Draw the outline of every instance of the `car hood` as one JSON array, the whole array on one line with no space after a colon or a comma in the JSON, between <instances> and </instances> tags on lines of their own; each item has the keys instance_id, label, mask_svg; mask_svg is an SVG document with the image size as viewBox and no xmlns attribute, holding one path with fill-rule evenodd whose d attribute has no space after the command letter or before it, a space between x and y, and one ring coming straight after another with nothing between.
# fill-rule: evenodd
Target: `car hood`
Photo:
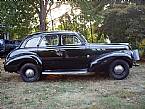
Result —
<instances>
[{"instance_id":1,"label":"car hood","mask_svg":"<svg viewBox=\"0 0 145 109\"><path fill-rule=\"evenodd\" d=\"M129 44L127 43L114 43L106 44L102 43L104 44L101 43L99 44L88 44L88 47L94 49L105 49L103 50L108 49L113 49L124 50L128 50L129 48Z\"/></svg>"}]
</instances>

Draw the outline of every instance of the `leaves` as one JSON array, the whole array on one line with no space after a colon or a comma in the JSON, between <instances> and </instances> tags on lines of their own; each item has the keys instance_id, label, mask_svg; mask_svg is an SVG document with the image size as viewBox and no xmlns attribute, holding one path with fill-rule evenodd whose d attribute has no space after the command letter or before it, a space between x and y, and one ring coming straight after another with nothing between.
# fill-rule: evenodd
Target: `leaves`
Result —
<instances>
[{"instance_id":1,"label":"leaves","mask_svg":"<svg viewBox=\"0 0 145 109\"><path fill-rule=\"evenodd\" d=\"M47 0L24 0L20 1L16 0L15 1L11 0L7 0L3 1L0 1L0 8L1 6L0 13L0 24L2 24L6 25L6 28L2 31L9 31L11 35L10 37L13 38L20 38L34 31L34 32L39 30L40 31L45 31L46 29L46 18L48 13L51 9L51 7L53 4ZM58 3L56 3L54 8L59 7L62 2Z\"/></svg>"},{"instance_id":2,"label":"leaves","mask_svg":"<svg viewBox=\"0 0 145 109\"><path fill-rule=\"evenodd\" d=\"M34 15L35 13L33 11L33 7L26 2L28 1L1 1L0 4L1 9L0 12L0 23L6 25L6 26L5 30L2 31L9 31L11 34L11 36L12 38L14 34L16 39L16 37L22 37L24 35L28 34L32 29L32 24L35 20Z\"/></svg>"},{"instance_id":3,"label":"leaves","mask_svg":"<svg viewBox=\"0 0 145 109\"><path fill-rule=\"evenodd\" d=\"M145 1L143 0L88 0L74 0L68 1L62 0L61 2L53 3L55 2L50 2L46 0L25 0L21 1L15 0L16 1L10 0L6 0L4 1L0 1L0 24L4 24L6 28L2 28L2 31L9 31L11 35L10 37L13 38L20 38L32 32L33 31L39 31L39 30L43 31L47 29L47 14L52 10L50 9L58 7L63 3L68 3L72 6L71 14L67 13L58 19L60 20L61 25L57 26L59 27L57 28L62 30L65 29L74 31L78 31L82 33L83 33L90 42L102 42L108 35L112 41L113 42L129 42L133 44L133 46L138 46L139 43L145 35ZM76 15L73 11L77 9L81 9L80 14ZM52 7L50 6L55 5Z\"/></svg>"},{"instance_id":4,"label":"leaves","mask_svg":"<svg viewBox=\"0 0 145 109\"><path fill-rule=\"evenodd\" d=\"M129 42L131 43L133 47L138 47L138 46L140 42L145 36L145 7L142 5L130 5L118 4L116 5L115 5L111 8L106 11L105 16L104 23L102 27L103 28L103 32L108 35L112 42Z\"/></svg>"}]
</instances>

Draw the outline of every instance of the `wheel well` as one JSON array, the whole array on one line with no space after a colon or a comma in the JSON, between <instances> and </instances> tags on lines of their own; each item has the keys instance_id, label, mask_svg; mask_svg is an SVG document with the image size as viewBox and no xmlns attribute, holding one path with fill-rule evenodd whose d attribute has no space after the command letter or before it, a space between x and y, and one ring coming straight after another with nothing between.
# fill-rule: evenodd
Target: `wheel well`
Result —
<instances>
[{"instance_id":1,"label":"wheel well","mask_svg":"<svg viewBox=\"0 0 145 109\"><path fill-rule=\"evenodd\" d=\"M88 71L95 71L97 68L97 71L106 71L111 63L116 60L123 60L127 62L130 68L132 68L133 64L133 61L127 57L113 57L107 60L109 61L105 63L101 65L102 64L95 64L91 67L90 67Z\"/></svg>"},{"instance_id":2,"label":"wheel well","mask_svg":"<svg viewBox=\"0 0 145 109\"><path fill-rule=\"evenodd\" d=\"M123 60L127 62L130 68L132 68L133 64L132 60L128 59L130 58L124 57L117 57L113 59L110 63L116 60Z\"/></svg>"},{"instance_id":3,"label":"wheel well","mask_svg":"<svg viewBox=\"0 0 145 109\"><path fill-rule=\"evenodd\" d=\"M30 61L26 60L28 61L23 61L18 67L18 72L19 72L22 66L28 63L30 63L38 66L38 65L35 61L31 60L32 61L28 60Z\"/></svg>"}]
</instances>

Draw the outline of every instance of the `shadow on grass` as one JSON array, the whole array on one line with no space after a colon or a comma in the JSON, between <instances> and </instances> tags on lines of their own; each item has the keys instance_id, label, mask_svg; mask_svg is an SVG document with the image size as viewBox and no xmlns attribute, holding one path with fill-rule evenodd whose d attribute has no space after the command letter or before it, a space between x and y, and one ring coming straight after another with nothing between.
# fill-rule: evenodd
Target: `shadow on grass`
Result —
<instances>
[{"instance_id":1,"label":"shadow on grass","mask_svg":"<svg viewBox=\"0 0 145 109\"><path fill-rule=\"evenodd\" d=\"M58 81L56 82L61 81L80 81L84 80L89 81L104 80L109 79L109 76L104 74L94 74L92 75L43 75L39 81L42 82L53 82ZM20 76L19 74L14 74L16 73L9 74L9 73L5 75L3 75L5 74L1 75L0 80L1 84L3 82L23 82L23 81Z\"/></svg>"},{"instance_id":2,"label":"shadow on grass","mask_svg":"<svg viewBox=\"0 0 145 109\"><path fill-rule=\"evenodd\" d=\"M88 81L92 80L90 81L102 80L109 79L108 75L92 74L94 75L43 75L41 79L39 80L42 81L47 81L45 82L51 81L49 82L54 81L80 81L84 80Z\"/></svg>"}]
</instances>

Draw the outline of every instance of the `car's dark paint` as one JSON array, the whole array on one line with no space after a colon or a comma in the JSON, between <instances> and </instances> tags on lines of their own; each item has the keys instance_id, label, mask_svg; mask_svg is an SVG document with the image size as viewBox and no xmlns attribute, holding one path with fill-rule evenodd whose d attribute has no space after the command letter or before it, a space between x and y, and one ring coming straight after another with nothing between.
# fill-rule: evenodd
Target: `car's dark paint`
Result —
<instances>
[{"instance_id":1,"label":"car's dark paint","mask_svg":"<svg viewBox=\"0 0 145 109\"><path fill-rule=\"evenodd\" d=\"M106 68L107 68L108 65L115 60L120 59L124 60L128 63L130 68L132 68L133 64L133 60L131 55L130 52L125 51L119 52L121 51L117 51L115 52L107 53L103 54L98 57L97 56L97 60L96 58L95 60L91 62L89 71L94 71L96 68L98 71L102 71Z\"/></svg>"},{"instance_id":2,"label":"car's dark paint","mask_svg":"<svg viewBox=\"0 0 145 109\"><path fill-rule=\"evenodd\" d=\"M24 40L22 44L7 56L5 62L4 67L6 71L11 72L19 72L21 66L27 63L32 63L40 67L42 71L48 70L52 70L67 69L67 70L72 69L88 69L88 71L91 71L97 69L95 68L101 69L112 61L116 59L122 59L127 61L130 67L132 67L133 63L133 59L131 50L130 50L128 45L124 44L88 44L86 40L78 33L74 32L66 32L61 31L59 32L47 32L37 33L29 36ZM59 37L59 42L58 46L40 47L39 46L40 43L43 37L49 34L54 35L58 35ZM62 45L62 38L61 38L63 34L76 35L81 42L81 44L79 45L65 45L67 46ZM40 37L39 44L35 47L29 48L25 48L25 45L27 41L34 37Z\"/></svg>"},{"instance_id":3,"label":"car's dark paint","mask_svg":"<svg viewBox=\"0 0 145 109\"><path fill-rule=\"evenodd\" d=\"M11 54L9 54L6 59L9 58L9 62L8 60L5 64L5 69L11 69L11 72L16 72L16 71L18 72L20 70L21 66L25 64L26 63L33 63L41 67L42 67L42 62L40 58L38 57L37 53L34 53L38 50L34 48L27 48L29 49L24 49L14 50L13 53L10 53L12 54L10 58L9 55Z\"/></svg>"}]
</instances>

